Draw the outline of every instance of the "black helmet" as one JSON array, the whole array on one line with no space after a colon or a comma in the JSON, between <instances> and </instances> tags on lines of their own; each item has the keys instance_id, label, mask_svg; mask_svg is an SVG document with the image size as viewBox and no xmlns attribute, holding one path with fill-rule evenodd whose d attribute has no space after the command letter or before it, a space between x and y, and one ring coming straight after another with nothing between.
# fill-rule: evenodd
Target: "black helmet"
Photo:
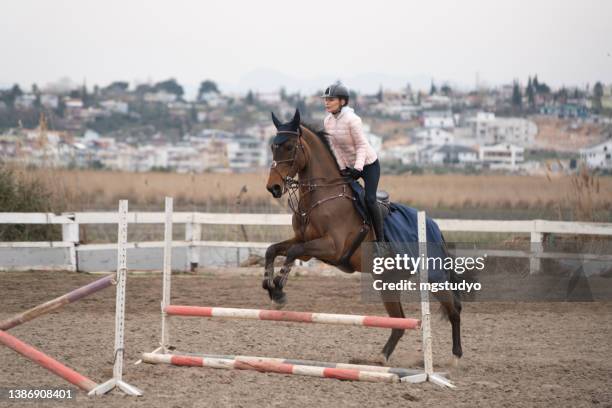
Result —
<instances>
[{"instance_id":1,"label":"black helmet","mask_svg":"<svg viewBox=\"0 0 612 408\"><path fill-rule=\"evenodd\" d=\"M324 98L328 97L333 98L333 97L344 98L349 99L349 93L348 88L341 83L337 82L326 88L324 94L320 96Z\"/></svg>"}]
</instances>

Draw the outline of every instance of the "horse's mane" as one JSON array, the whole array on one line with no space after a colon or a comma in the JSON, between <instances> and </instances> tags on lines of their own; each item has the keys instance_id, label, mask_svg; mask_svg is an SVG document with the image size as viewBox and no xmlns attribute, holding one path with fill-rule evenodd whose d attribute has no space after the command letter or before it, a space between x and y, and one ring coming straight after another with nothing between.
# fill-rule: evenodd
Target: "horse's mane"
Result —
<instances>
[{"instance_id":1,"label":"horse's mane","mask_svg":"<svg viewBox=\"0 0 612 408\"><path fill-rule=\"evenodd\" d=\"M337 167L338 165L337 159L328 139L328 134L325 130L321 129L316 130L314 125L302 122L301 121L301 125L317 136L318 138L323 144L329 152L333 158Z\"/></svg>"}]
</instances>

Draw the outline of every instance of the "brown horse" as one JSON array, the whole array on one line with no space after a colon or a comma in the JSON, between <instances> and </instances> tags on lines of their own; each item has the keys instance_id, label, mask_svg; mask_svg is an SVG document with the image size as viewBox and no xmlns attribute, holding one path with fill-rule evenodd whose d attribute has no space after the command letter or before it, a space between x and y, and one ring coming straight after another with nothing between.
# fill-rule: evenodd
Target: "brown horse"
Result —
<instances>
[{"instance_id":1,"label":"brown horse","mask_svg":"<svg viewBox=\"0 0 612 408\"><path fill-rule=\"evenodd\" d=\"M270 298L281 305L287 301L283 290L292 266L296 259L307 261L313 257L349 273L357 271L368 273L362 266L362 252L360 234L365 235L365 241L374 241L374 232L369 229L354 206L352 190L341 174L332 150L324 133L316 132L301 124L298 110L289 123L281 123L272 112L272 119L277 129L277 134L272 143L273 159L266 188L278 199L286 192L290 194L289 203L294 213L292 220L294 237L272 245L266 250L263 288L268 290ZM458 359L462 354L460 335L460 317L461 305L458 294L448 291L435 293L451 323L452 329L453 353ZM405 330L393 329L382 351L384 357L388 360ZM383 301L388 316L401 318L405 317L401 303L397 301ZM278 255L287 257L278 276L274 277L274 260ZM298 190L297 198L294 190Z\"/></svg>"}]
</instances>

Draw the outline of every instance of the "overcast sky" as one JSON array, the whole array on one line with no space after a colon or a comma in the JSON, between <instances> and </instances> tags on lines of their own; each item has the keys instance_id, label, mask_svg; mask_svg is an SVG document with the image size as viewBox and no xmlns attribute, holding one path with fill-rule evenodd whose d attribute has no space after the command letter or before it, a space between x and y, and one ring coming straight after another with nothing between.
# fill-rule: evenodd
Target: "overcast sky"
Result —
<instances>
[{"instance_id":1,"label":"overcast sky","mask_svg":"<svg viewBox=\"0 0 612 408\"><path fill-rule=\"evenodd\" d=\"M594 83L597 79L612 84L612 0L494 0L354 1L334 0L272 1L226 0L220 1L146 0L1 0L0 5L0 85L17 82L28 87L33 81L42 86L65 75L80 83L105 85L114 80L153 81L174 77L181 83L194 86L207 77L216 80L230 89L260 81L263 87L281 87L283 81L298 79L312 83L338 77L348 81L357 77L380 81L388 76L390 86L394 80L433 78L465 86L473 86L477 77L489 84L509 83L516 77L524 80L533 73L552 85Z\"/></svg>"}]
</instances>

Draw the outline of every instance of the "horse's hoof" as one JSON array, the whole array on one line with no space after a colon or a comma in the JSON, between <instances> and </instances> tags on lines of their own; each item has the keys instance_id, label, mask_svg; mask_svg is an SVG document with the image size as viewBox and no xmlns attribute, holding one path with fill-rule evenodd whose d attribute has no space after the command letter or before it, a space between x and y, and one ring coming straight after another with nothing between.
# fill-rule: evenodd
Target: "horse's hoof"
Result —
<instances>
[{"instance_id":1,"label":"horse's hoof","mask_svg":"<svg viewBox=\"0 0 612 408\"><path fill-rule=\"evenodd\" d=\"M278 305L283 306L287 303L287 297L285 293L283 292L282 292L277 291L273 292L271 297L274 302Z\"/></svg>"},{"instance_id":2,"label":"horse's hoof","mask_svg":"<svg viewBox=\"0 0 612 408\"><path fill-rule=\"evenodd\" d=\"M276 289L282 290L284 285L283 286L283 281L282 276L278 275L280 276L276 276L273 280L274 285Z\"/></svg>"},{"instance_id":3,"label":"horse's hoof","mask_svg":"<svg viewBox=\"0 0 612 408\"><path fill-rule=\"evenodd\" d=\"M270 281L268 279L264 279L262 282L262 288L266 290L270 290L274 288L270 287Z\"/></svg>"}]
</instances>

